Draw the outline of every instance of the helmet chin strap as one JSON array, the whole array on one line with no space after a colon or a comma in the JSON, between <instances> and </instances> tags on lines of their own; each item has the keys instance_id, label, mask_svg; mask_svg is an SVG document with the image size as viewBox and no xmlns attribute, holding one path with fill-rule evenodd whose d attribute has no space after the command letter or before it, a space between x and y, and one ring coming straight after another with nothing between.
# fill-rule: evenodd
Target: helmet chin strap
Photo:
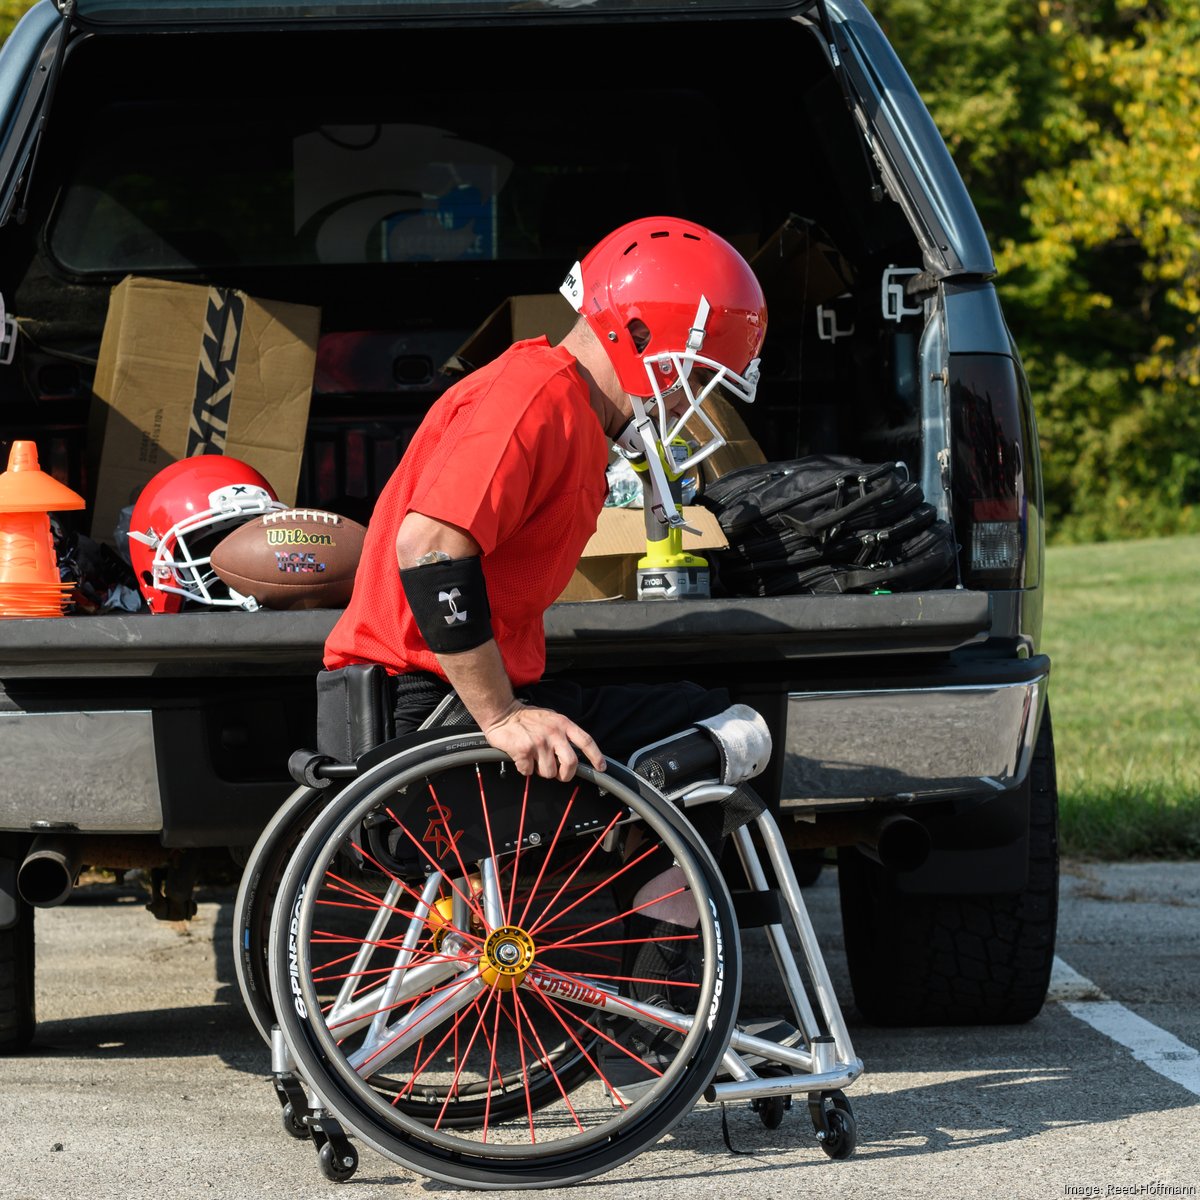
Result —
<instances>
[{"instance_id":1,"label":"helmet chin strap","mask_svg":"<svg viewBox=\"0 0 1200 1200\"><path fill-rule=\"evenodd\" d=\"M653 423L638 397L631 397L635 414L615 440L619 449L630 458L642 458L646 464L643 473L643 506L654 513L663 524L671 528L679 528L695 534L700 532L687 524L675 505L663 463L663 451Z\"/></svg>"}]
</instances>

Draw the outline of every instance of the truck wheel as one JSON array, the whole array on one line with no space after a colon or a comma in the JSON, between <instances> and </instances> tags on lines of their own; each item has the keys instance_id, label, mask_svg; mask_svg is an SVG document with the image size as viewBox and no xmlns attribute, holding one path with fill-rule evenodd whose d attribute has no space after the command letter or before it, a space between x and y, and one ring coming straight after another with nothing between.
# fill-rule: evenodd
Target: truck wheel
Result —
<instances>
[{"instance_id":1,"label":"truck wheel","mask_svg":"<svg viewBox=\"0 0 1200 1200\"><path fill-rule=\"evenodd\" d=\"M824 865L824 850L816 849L800 848L791 850L788 856L800 887L809 887L816 883L819 878Z\"/></svg>"},{"instance_id":2,"label":"truck wheel","mask_svg":"<svg viewBox=\"0 0 1200 1200\"><path fill-rule=\"evenodd\" d=\"M34 963L34 912L32 906L17 898L17 921L12 927L0 930L0 1055L15 1054L25 1049L32 1039L35 1027Z\"/></svg>"},{"instance_id":3,"label":"truck wheel","mask_svg":"<svg viewBox=\"0 0 1200 1200\"><path fill-rule=\"evenodd\" d=\"M974 895L914 895L898 890L894 875L851 848L839 851L838 872L846 953L856 1006L865 1020L883 1026L974 1025L1020 1023L1032 1019L1044 1004L1054 955L1058 883L1057 794L1052 730L1047 706L1027 781L1030 814L1028 882L1024 892Z\"/></svg>"}]
</instances>

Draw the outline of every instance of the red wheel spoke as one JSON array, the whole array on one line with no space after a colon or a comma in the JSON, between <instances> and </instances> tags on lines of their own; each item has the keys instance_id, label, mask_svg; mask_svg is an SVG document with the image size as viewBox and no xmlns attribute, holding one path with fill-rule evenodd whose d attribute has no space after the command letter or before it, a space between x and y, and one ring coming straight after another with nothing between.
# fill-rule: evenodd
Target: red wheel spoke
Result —
<instances>
[{"instance_id":1,"label":"red wheel spoke","mask_svg":"<svg viewBox=\"0 0 1200 1200\"><path fill-rule=\"evenodd\" d=\"M613 874L594 886L590 890L563 909L554 917L531 930L531 934L553 926L566 915L592 896L610 886L614 881L640 863L660 848L656 845L652 845L635 858L626 863ZM667 897L659 896L649 903L655 903ZM682 887L679 891L688 890ZM679 894L678 891L670 895Z\"/></svg>"},{"instance_id":2,"label":"red wheel spoke","mask_svg":"<svg viewBox=\"0 0 1200 1200\"><path fill-rule=\"evenodd\" d=\"M488 803L480 768L477 764L475 769L479 789L481 806L490 860L494 865L497 859L488 809ZM501 910L501 924L505 923L506 915L503 911L502 896L498 898ZM497 873L496 880L498 886L499 878ZM488 928L486 921L484 928ZM484 1140L486 1141L486 1132Z\"/></svg>"},{"instance_id":3,"label":"red wheel spoke","mask_svg":"<svg viewBox=\"0 0 1200 1200\"><path fill-rule=\"evenodd\" d=\"M515 990L512 994L514 1014L510 1019L516 1031L517 1046L521 1064L521 1074L523 1083L530 1140L531 1144L536 1144L536 1134L533 1113L533 1107L529 1084L529 1069L525 1054L525 1044L520 1025L522 1012Z\"/></svg>"},{"instance_id":4,"label":"red wheel spoke","mask_svg":"<svg viewBox=\"0 0 1200 1200\"><path fill-rule=\"evenodd\" d=\"M539 999L545 1003L551 1010L562 1009L569 1012L579 1023L647 1070L660 1077L663 1073L630 1049L617 1041L604 1031L581 1016L577 1012L539 990L534 989ZM657 1026L685 1036L688 1030L664 1021L658 1021ZM635 1019L631 1013L631 1019Z\"/></svg>"},{"instance_id":5,"label":"red wheel spoke","mask_svg":"<svg viewBox=\"0 0 1200 1200\"><path fill-rule=\"evenodd\" d=\"M443 989L433 988L428 995L432 996L437 994L439 990L445 990L447 994L443 998L430 1012L435 1012L472 982L473 978L469 977L465 980L457 980ZM397 1033L380 1047L361 1064L359 1071L393 1045L403 1034ZM384 1012L393 1010L400 1005L400 1001L396 1005L386 1006L377 1011ZM332 1029L351 1022L347 1021L340 1023ZM375 1012L361 1015L364 1016L375 1016Z\"/></svg>"},{"instance_id":6,"label":"red wheel spoke","mask_svg":"<svg viewBox=\"0 0 1200 1200\"><path fill-rule=\"evenodd\" d=\"M530 907L541 883L546 869L550 862L579 790L577 786L573 791L566 804L555 832L525 906L520 919L517 924L524 928Z\"/></svg>"},{"instance_id":7,"label":"red wheel spoke","mask_svg":"<svg viewBox=\"0 0 1200 1200\"><path fill-rule=\"evenodd\" d=\"M433 799L436 812L461 873L463 880L469 880L469 873L458 849L458 838L451 829L449 823L449 810L442 806L432 782L427 780L428 790ZM469 908L480 922L486 930L488 926L484 913L474 904L472 896L463 897ZM434 862L422 844L416 840L406 826L400 825L405 833L429 860ZM388 815L396 819L388 808ZM454 888L453 881L446 880Z\"/></svg>"},{"instance_id":8,"label":"red wheel spoke","mask_svg":"<svg viewBox=\"0 0 1200 1200\"><path fill-rule=\"evenodd\" d=\"M600 848L608 835L622 815L621 810L618 809L604 830L595 836L591 845L552 898L547 903L532 924L529 932L532 937L543 925L546 915L563 894L595 851ZM576 903L581 902L593 893L589 892ZM568 907L561 915L570 910Z\"/></svg>"},{"instance_id":9,"label":"red wheel spoke","mask_svg":"<svg viewBox=\"0 0 1200 1200\"><path fill-rule=\"evenodd\" d=\"M462 1023L473 1009L477 1011L478 1005L477 1001L456 1014L451 1026L423 1062L419 1062L419 1054L414 1058L413 1075L392 1101L393 1105L410 1093L420 1076L449 1040L454 1037L454 1060L458 1062L458 1032ZM423 1037L418 1044L418 1048L425 1043Z\"/></svg>"},{"instance_id":10,"label":"red wheel spoke","mask_svg":"<svg viewBox=\"0 0 1200 1200\"><path fill-rule=\"evenodd\" d=\"M381 982L379 976L387 976L396 970L407 971L414 967L427 965L433 962L473 964L475 959L465 956L432 956L417 962L412 962L398 969L394 964L371 968L356 972L349 971L333 974L325 973L337 963L327 964L312 972L311 978L314 983L330 984L344 981L351 978L363 979L366 983L358 991L365 991Z\"/></svg>"},{"instance_id":11,"label":"red wheel spoke","mask_svg":"<svg viewBox=\"0 0 1200 1200\"><path fill-rule=\"evenodd\" d=\"M544 972L574 984L588 987L589 976L578 976L568 973L554 970L543 966ZM645 1020L653 1020L656 1025L682 1035L686 1035L688 1031L686 1027L678 1025L666 1020L649 1017ZM542 998L551 1003L559 1003L540 989L535 988L536 993ZM621 1016L627 1012L633 1017L634 1010L628 1009L622 1004ZM600 1031L595 1031L607 1040L612 1040ZM615 998L619 1003L623 1000L621 996ZM648 982L663 982L660 980ZM576 1018L583 1021L582 1017ZM619 1046L619 1043L612 1043Z\"/></svg>"},{"instance_id":12,"label":"red wheel spoke","mask_svg":"<svg viewBox=\"0 0 1200 1200\"><path fill-rule=\"evenodd\" d=\"M580 1132L584 1131L583 1125L557 1072L554 1068L552 1059L545 1049L533 1023L524 1011L524 1006L518 990L514 989L511 993L518 1010L524 1013L526 1026L528 1027L541 1056L554 1081L571 1116Z\"/></svg>"},{"instance_id":13,"label":"red wheel spoke","mask_svg":"<svg viewBox=\"0 0 1200 1200\"><path fill-rule=\"evenodd\" d=\"M455 1059L455 1070L450 1089L443 1103L433 1127L435 1131L439 1129L451 1099L457 1090L460 1077L463 1069L469 1057L477 1036L485 1021L488 1007L498 993L493 989L489 989L486 999L479 1014L477 1023L466 1048L461 1057L456 1054Z\"/></svg>"},{"instance_id":14,"label":"red wheel spoke","mask_svg":"<svg viewBox=\"0 0 1200 1200\"><path fill-rule=\"evenodd\" d=\"M621 960L619 955L606 954L601 951L588 948L580 945L568 947L573 955L582 956L601 960L608 963L619 963ZM544 961L544 952L540 961Z\"/></svg>"},{"instance_id":15,"label":"red wheel spoke","mask_svg":"<svg viewBox=\"0 0 1200 1200\"><path fill-rule=\"evenodd\" d=\"M585 934L612 924L653 905L688 891L688 887L684 886L620 913L614 915L592 925L581 932ZM571 947L575 944L569 939L561 942L549 943L539 949L541 950L560 949L567 947ZM609 944L621 944L615 941L610 943L604 942L582 943L586 945ZM626 939L626 942L635 942L640 939Z\"/></svg>"},{"instance_id":16,"label":"red wheel spoke","mask_svg":"<svg viewBox=\"0 0 1200 1200\"><path fill-rule=\"evenodd\" d=\"M469 982L456 979L444 984L435 986L416 997L405 997L377 1009L357 1014L328 1026L331 1032L346 1025L356 1023L383 1013L392 1013L405 1006L414 1007L422 1000L430 998L444 992L443 1000L432 1011L439 1007L459 992ZM382 1051L395 1042L397 1035L372 1055L370 1061Z\"/></svg>"},{"instance_id":17,"label":"red wheel spoke","mask_svg":"<svg viewBox=\"0 0 1200 1200\"><path fill-rule=\"evenodd\" d=\"M327 871L323 885L325 891L359 897L363 903L354 904L318 896L317 905L333 908L342 907L375 912L384 909L402 918L411 919L416 917L416 910L405 910L385 903L382 897L373 894L358 885L354 884L331 871ZM389 877L411 896L421 900L420 893L411 888L400 879Z\"/></svg>"},{"instance_id":18,"label":"red wheel spoke","mask_svg":"<svg viewBox=\"0 0 1200 1200\"><path fill-rule=\"evenodd\" d=\"M512 873L512 881L506 919L510 920L515 909L520 856L524 830L531 777L526 775L524 783L515 850L511 863Z\"/></svg>"},{"instance_id":19,"label":"red wheel spoke","mask_svg":"<svg viewBox=\"0 0 1200 1200\"><path fill-rule=\"evenodd\" d=\"M484 1111L482 1141L487 1142L491 1108L492 1092L491 1084L493 1079L499 1079L503 1089L503 1080L497 1071L496 1050L499 1038L499 1025L502 1002L503 992L496 990L495 1016L492 1037L490 1041L490 1055Z\"/></svg>"},{"instance_id":20,"label":"red wheel spoke","mask_svg":"<svg viewBox=\"0 0 1200 1200\"><path fill-rule=\"evenodd\" d=\"M551 1002L547 1006L549 1010L563 1028L569 1038L586 1060L605 1087L622 1108L628 1107L624 1100L610 1082L600 1065L596 1062L583 1044L568 1025L555 1003ZM571 1010L572 1017L590 1031L605 1036L575 1011ZM547 1000L551 999L539 992L539 996Z\"/></svg>"},{"instance_id":21,"label":"red wheel spoke","mask_svg":"<svg viewBox=\"0 0 1200 1200\"><path fill-rule=\"evenodd\" d=\"M427 861L437 870L442 873L446 883L457 896L464 901L469 911L479 920L481 925L486 928L486 921L472 897L463 893L451 878L445 874L442 867L429 853L408 827L402 824L389 807L384 809L388 815ZM451 843L454 847L456 857L464 880L468 879L469 875L457 851L457 843L451 839ZM436 795L430 785L430 790L436 800ZM443 825L447 828L443 817Z\"/></svg>"},{"instance_id":22,"label":"red wheel spoke","mask_svg":"<svg viewBox=\"0 0 1200 1200\"><path fill-rule=\"evenodd\" d=\"M375 896L331 871L327 871L325 887L334 890L348 889L351 894L357 894L369 899L376 911L382 908L400 917L411 920L420 919L429 924L429 917L417 918L416 912L400 909L390 905L385 905L381 898ZM386 875L390 881L396 884L405 892L418 901L422 900L421 893L413 888L403 880L394 875L381 865L374 858L355 842L351 842L351 846L364 857L366 861L370 862ZM460 935L480 944L482 940L467 930L456 930ZM453 882L443 874L443 881L458 894L462 895ZM409 831L401 826L405 833L411 838ZM337 902L329 901L330 906L336 906ZM430 859L433 866L440 871L436 864ZM328 880L333 880L334 884L328 883ZM423 849L418 843L418 849ZM337 888L335 884L342 886Z\"/></svg>"}]
</instances>

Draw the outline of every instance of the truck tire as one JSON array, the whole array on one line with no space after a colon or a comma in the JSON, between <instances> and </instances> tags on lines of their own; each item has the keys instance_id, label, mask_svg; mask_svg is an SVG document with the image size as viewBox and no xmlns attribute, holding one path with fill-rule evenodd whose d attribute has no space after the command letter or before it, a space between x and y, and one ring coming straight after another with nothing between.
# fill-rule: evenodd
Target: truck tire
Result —
<instances>
[{"instance_id":1,"label":"truck tire","mask_svg":"<svg viewBox=\"0 0 1200 1200\"><path fill-rule=\"evenodd\" d=\"M789 854L790 861L798 883L800 887L810 887L818 881L825 862L823 849L800 848L791 850Z\"/></svg>"},{"instance_id":2,"label":"truck tire","mask_svg":"<svg viewBox=\"0 0 1200 1200\"><path fill-rule=\"evenodd\" d=\"M851 848L840 850L838 869L845 947L856 1007L865 1021L882 1026L1019 1024L1033 1018L1044 1004L1054 955L1058 882L1057 793L1052 728L1046 707L1027 782L1030 815L1028 881L1023 892L969 895L909 894L898 889L894 875Z\"/></svg>"},{"instance_id":3,"label":"truck tire","mask_svg":"<svg viewBox=\"0 0 1200 1200\"><path fill-rule=\"evenodd\" d=\"M31 906L17 897L17 921L9 928L0 930L0 1055L9 1055L21 1052L29 1045L35 1030L34 955L34 912Z\"/></svg>"}]
</instances>

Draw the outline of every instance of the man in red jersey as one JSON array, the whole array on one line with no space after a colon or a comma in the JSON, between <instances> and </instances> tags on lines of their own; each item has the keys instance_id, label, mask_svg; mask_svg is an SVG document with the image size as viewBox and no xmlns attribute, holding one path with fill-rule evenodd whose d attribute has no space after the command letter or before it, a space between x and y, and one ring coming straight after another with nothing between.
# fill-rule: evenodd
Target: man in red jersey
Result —
<instances>
[{"instance_id":1,"label":"man in red jersey","mask_svg":"<svg viewBox=\"0 0 1200 1200\"><path fill-rule=\"evenodd\" d=\"M565 587L594 528L605 497L609 442L642 451L662 481L659 445L669 445L690 417L702 422L712 435L688 466L724 444L702 405L716 387L752 401L767 315L761 289L747 264L729 244L701 226L671 218L650 218L626 224L602 241L569 273L561 291L581 316L567 336L554 347L544 337L523 341L446 392L432 407L376 504L350 604L326 642L325 667L330 670L356 663L382 663L393 678L397 696L397 733L415 727L452 687L491 744L509 754L520 772L567 780L576 772L578 750L597 770L605 767L601 749L620 755L727 709L730 697L687 685L585 689L542 677L545 664L543 614Z\"/></svg>"}]
</instances>

